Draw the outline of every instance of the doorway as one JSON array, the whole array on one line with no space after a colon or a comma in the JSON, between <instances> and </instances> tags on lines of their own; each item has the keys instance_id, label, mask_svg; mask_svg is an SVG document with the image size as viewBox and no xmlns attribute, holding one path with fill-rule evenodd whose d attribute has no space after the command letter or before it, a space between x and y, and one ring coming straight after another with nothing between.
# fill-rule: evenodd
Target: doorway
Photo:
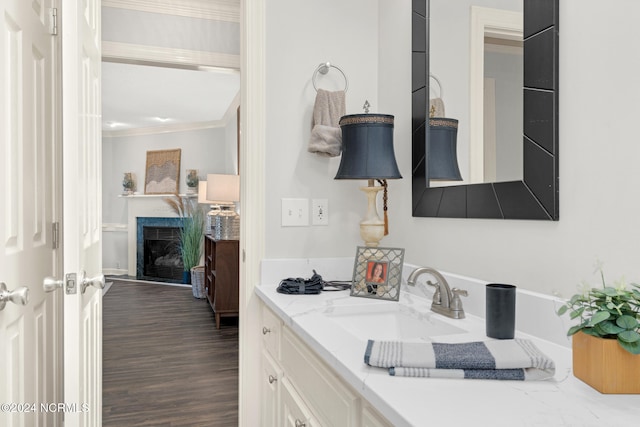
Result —
<instances>
[{"instance_id":1,"label":"doorway","mask_svg":"<svg viewBox=\"0 0 640 427\"><path fill-rule=\"evenodd\" d=\"M122 2L103 0L103 262L105 275L135 277L135 256L130 253L128 241L130 237L127 209L133 199L139 204L155 198L156 205L148 208L154 212L163 197L145 195L146 151L181 148L179 193L186 193L186 169L196 169L199 178L204 180L209 173L238 174L238 120L240 76L239 63L239 2L232 8L229 2L179 2L158 2L166 5L149 11L143 2ZM134 194L125 195L122 183L125 173L132 173L135 185ZM228 32L235 34L221 46L219 40ZM150 291L152 287L167 285L142 284ZM214 46L205 40L212 38L218 40ZM204 300L204 305L210 314L210 309ZM110 316L105 305L105 317Z\"/></svg>"}]
</instances>

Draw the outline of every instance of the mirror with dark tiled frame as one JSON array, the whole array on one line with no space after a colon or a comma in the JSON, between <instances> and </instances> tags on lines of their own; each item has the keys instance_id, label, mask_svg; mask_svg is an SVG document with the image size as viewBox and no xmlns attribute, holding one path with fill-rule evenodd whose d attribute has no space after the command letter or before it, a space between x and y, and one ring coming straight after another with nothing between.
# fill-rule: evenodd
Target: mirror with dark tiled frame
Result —
<instances>
[{"instance_id":1,"label":"mirror with dark tiled frame","mask_svg":"<svg viewBox=\"0 0 640 427\"><path fill-rule=\"evenodd\" d=\"M523 0L524 24L523 154L523 180L515 181L458 185L446 187L430 187L428 177L429 134L428 128L429 80L429 0L412 0L412 211L414 217L432 217L559 220L558 169L558 18L559 0Z\"/></svg>"}]
</instances>

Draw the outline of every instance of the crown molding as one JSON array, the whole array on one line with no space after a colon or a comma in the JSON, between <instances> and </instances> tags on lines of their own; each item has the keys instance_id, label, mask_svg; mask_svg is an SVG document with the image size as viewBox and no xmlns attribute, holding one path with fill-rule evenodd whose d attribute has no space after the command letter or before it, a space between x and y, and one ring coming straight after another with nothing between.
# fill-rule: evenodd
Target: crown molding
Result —
<instances>
[{"instance_id":1,"label":"crown molding","mask_svg":"<svg viewBox=\"0 0 640 427\"><path fill-rule=\"evenodd\" d=\"M174 0L102 0L102 6L148 12L205 19L240 23L240 0L184 0L177 2Z\"/></svg>"},{"instance_id":2,"label":"crown molding","mask_svg":"<svg viewBox=\"0 0 640 427\"><path fill-rule=\"evenodd\" d=\"M146 127L115 130L102 130L102 137L124 137L133 136L152 135L166 133L181 132L205 129L222 127L226 126L226 122L222 120L217 121L195 122L188 123L166 124Z\"/></svg>"},{"instance_id":3,"label":"crown molding","mask_svg":"<svg viewBox=\"0 0 640 427\"><path fill-rule=\"evenodd\" d=\"M240 68L240 56L235 54L230 54L161 47L118 42L102 41L102 56L103 60L118 62L123 62L163 64L189 66L195 67L199 66L239 70Z\"/></svg>"}]
</instances>

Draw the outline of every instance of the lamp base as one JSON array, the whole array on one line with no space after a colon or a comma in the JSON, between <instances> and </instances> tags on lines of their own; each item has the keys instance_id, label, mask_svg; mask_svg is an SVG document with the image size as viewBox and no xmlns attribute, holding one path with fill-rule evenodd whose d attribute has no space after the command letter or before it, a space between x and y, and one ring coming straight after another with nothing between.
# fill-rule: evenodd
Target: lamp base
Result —
<instances>
[{"instance_id":1,"label":"lamp base","mask_svg":"<svg viewBox=\"0 0 640 427\"><path fill-rule=\"evenodd\" d=\"M214 240L239 240L240 223L239 216L235 211L232 206L223 206L218 209L211 210L208 214L208 225L207 230Z\"/></svg>"},{"instance_id":2,"label":"lamp base","mask_svg":"<svg viewBox=\"0 0 640 427\"><path fill-rule=\"evenodd\" d=\"M361 191L365 192L368 200L368 209L365 217L360 224L360 234L367 247L378 247L381 240L384 236L384 222L378 215L376 203L377 193L383 189L383 187L372 185L372 180L370 180L370 186L360 188Z\"/></svg>"}]
</instances>

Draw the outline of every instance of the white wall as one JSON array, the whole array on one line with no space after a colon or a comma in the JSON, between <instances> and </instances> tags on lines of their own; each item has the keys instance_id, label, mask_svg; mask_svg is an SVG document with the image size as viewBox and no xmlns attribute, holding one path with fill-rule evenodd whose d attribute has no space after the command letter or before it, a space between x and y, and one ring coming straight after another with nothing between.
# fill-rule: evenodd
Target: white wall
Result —
<instances>
[{"instance_id":1,"label":"white wall","mask_svg":"<svg viewBox=\"0 0 640 427\"><path fill-rule=\"evenodd\" d=\"M592 265L596 259L604 260L606 277L612 280L624 274L629 281L640 281L640 198L636 195L640 180L640 149L634 125L639 117L640 82L640 56L635 54L640 31L635 21L640 14L640 1L619 0L614 3L591 0L560 0L560 222L422 218L411 217L410 140L410 32L410 0L379 0L380 15L370 1L317 1L271 0L267 7L267 134L266 211L267 240L265 253L268 258L352 256L359 241L357 225L365 205L356 183L333 181L338 159L318 159L305 152L313 95L310 79L317 62L331 60L345 69L350 80L347 111L356 113L365 95L380 102L379 111L396 115L395 148L403 179L390 184L390 235L383 240L383 245L406 248L405 261L486 280L513 283L525 289L566 296L574 293L581 279L594 280ZM329 227L280 228L280 197L329 197L330 221Z\"/></svg>"},{"instance_id":2,"label":"white wall","mask_svg":"<svg viewBox=\"0 0 640 427\"><path fill-rule=\"evenodd\" d=\"M337 0L315 1L277 0L266 3L266 109L267 113L266 186L266 252L269 257L298 256L355 255L359 219L366 209L366 197L358 189L365 181L334 181L340 158L323 157L307 152L315 93L312 83L313 74L319 64L328 61L340 67L348 77L349 87L346 96L346 110L348 114L363 113L362 106L367 99L372 106L371 112L382 112L378 100L378 16L377 3L366 0ZM329 198L330 226L281 228L281 198ZM343 89L344 82L340 73L333 69L328 74L318 79L318 87L329 90ZM353 243L341 245L344 241Z\"/></svg>"},{"instance_id":3,"label":"white wall","mask_svg":"<svg viewBox=\"0 0 640 427\"><path fill-rule=\"evenodd\" d=\"M116 137L103 137L103 223L127 224L127 199L118 197L123 192L122 181L124 172L133 172L136 180L138 194L144 194L144 186L147 151L180 148L181 154L179 192L186 193L186 169L197 169L200 177L205 180L208 173L236 173L237 167L236 119L235 115L224 127L219 127L196 130L145 135L136 135ZM105 269L124 269L128 268L127 255L127 239L126 232L118 231L108 231L103 233L103 265Z\"/></svg>"}]
</instances>

